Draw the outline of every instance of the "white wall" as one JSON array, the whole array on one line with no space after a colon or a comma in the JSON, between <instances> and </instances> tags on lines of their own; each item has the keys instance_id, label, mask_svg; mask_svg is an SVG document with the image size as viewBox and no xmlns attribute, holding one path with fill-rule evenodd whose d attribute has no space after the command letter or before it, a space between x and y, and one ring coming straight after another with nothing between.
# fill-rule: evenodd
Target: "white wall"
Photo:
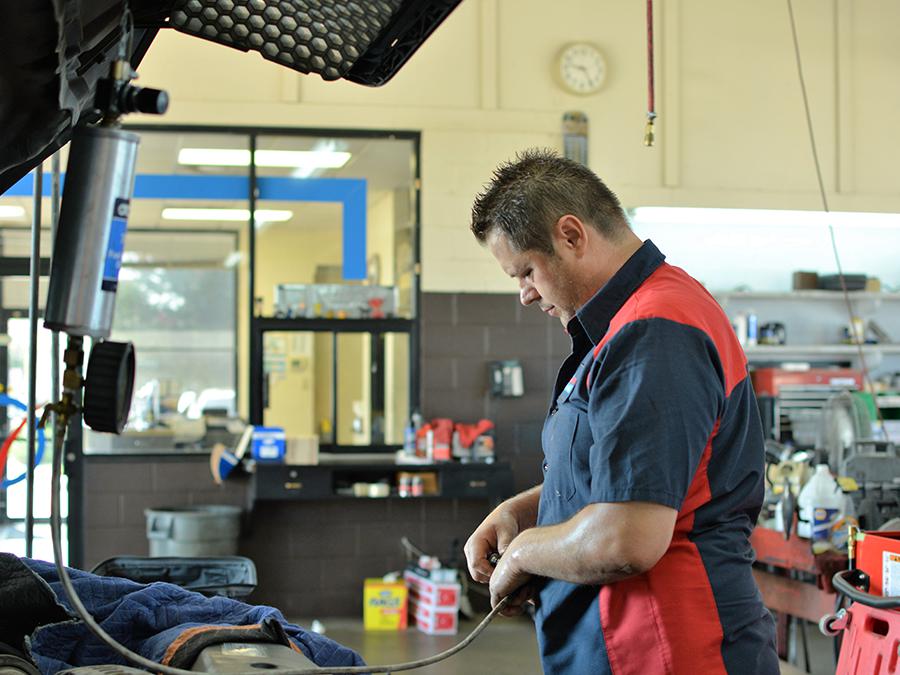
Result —
<instances>
[{"instance_id":1,"label":"white wall","mask_svg":"<svg viewBox=\"0 0 900 675\"><path fill-rule=\"evenodd\" d=\"M422 130L423 289L427 291L509 291L510 283L467 232L470 203L497 163L532 145L561 147L560 122L564 110L584 110L590 118L590 164L630 206L664 205L815 209L819 207L794 60L786 5L783 0L671 0L656 4L658 142L654 148L642 147L646 99L645 4L634 0L465 0L390 83L378 90L343 82L327 83L314 76L302 76L260 58L167 31L157 38L141 68L141 84L166 87L172 96L171 111L159 122L306 127L407 129ZM832 209L854 211L900 211L900 184L893 166L900 144L900 131L890 116L900 105L896 73L900 60L900 3L890 0L795 0L794 5L824 174ZM552 73L553 58L565 43L578 40L594 41L606 54L610 72L604 89L591 97L568 96L555 83Z\"/></svg>"}]
</instances>

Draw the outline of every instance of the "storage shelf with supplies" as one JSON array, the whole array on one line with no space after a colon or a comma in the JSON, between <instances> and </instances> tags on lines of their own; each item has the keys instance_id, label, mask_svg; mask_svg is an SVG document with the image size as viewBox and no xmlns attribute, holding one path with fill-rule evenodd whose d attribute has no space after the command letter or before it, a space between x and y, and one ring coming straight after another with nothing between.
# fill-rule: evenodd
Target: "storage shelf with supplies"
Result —
<instances>
[{"instance_id":1,"label":"storage shelf with supplies","mask_svg":"<svg viewBox=\"0 0 900 675\"><path fill-rule=\"evenodd\" d=\"M791 300L814 301L844 301L844 294L840 291L810 289L808 290L780 291L711 291L712 295L723 305L731 300ZM895 301L900 300L900 293L890 292L850 291L848 293L851 300L890 300Z\"/></svg>"},{"instance_id":2,"label":"storage shelf with supplies","mask_svg":"<svg viewBox=\"0 0 900 675\"><path fill-rule=\"evenodd\" d=\"M479 498L502 499L513 495L513 480L511 467L507 462L483 463L446 462L426 465L345 464L299 466L272 464L257 464L251 480L252 500L303 500L380 498L376 497L356 497L342 493L339 485L359 482L387 482L391 487L386 497L408 499L420 497L399 497L395 483L397 474L401 472L437 474L438 490L436 494L425 494L421 498Z\"/></svg>"},{"instance_id":3,"label":"storage shelf with supplies","mask_svg":"<svg viewBox=\"0 0 900 675\"><path fill-rule=\"evenodd\" d=\"M760 343L744 347L745 355L755 364L794 361L860 367L859 347L845 341L853 323L855 330L863 330L870 341L862 345L862 353L869 367L885 367L891 370L900 355L900 311L900 292L849 291L851 317L842 291L805 289L789 291L712 291L714 296L732 320L756 318Z\"/></svg>"},{"instance_id":4,"label":"storage shelf with supplies","mask_svg":"<svg viewBox=\"0 0 900 675\"><path fill-rule=\"evenodd\" d=\"M857 356L859 351L858 346L851 344L839 344L835 345L761 345L744 347L745 354L750 358L798 356L834 357L853 358ZM862 351L865 356L880 354L900 354L900 344L862 344Z\"/></svg>"}]
</instances>

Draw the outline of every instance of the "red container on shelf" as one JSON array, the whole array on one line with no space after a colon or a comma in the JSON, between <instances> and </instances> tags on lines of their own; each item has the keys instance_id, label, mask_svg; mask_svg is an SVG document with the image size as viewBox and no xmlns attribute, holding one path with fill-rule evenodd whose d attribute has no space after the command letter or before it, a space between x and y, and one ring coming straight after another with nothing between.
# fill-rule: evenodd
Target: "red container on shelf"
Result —
<instances>
[{"instance_id":1,"label":"red container on shelf","mask_svg":"<svg viewBox=\"0 0 900 675\"><path fill-rule=\"evenodd\" d=\"M756 396L765 396L778 397L783 387L814 387L818 386L829 387L845 387L861 391L863 387L861 371L844 368L812 368L805 370L794 370L779 368L756 368L751 373L751 380Z\"/></svg>"}]
</instances>

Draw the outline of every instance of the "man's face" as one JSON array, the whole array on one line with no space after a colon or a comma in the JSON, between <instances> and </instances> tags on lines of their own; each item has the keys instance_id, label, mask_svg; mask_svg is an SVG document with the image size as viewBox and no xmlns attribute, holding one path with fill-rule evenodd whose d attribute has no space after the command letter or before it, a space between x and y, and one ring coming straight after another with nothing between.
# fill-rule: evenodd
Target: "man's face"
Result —
<instances>
[{"instance_id":1,"label":"man's face","mask_svg":"<svg viewBox=\"0 0 900 675\"><path fill-rule=\"evenodd\" d=\"M538 303L541 309L550 316L557 317L565 328L581 305L571 273L566 271L567 265L565 259L559 256L552 256L536 251L519 251L512 246L507 236L495 230L487 239L487 247L505 272L519 283L520 300L523 305Z\"/></svg>"}]
</instances>

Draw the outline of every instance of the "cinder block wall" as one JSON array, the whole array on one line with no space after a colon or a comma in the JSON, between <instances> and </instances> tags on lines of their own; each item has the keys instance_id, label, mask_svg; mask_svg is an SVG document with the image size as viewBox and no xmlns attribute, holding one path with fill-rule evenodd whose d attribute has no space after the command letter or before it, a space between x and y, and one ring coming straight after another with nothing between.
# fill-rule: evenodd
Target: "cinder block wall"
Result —
<instances>
[{"instance_id":1,"label":"cinder block wall","mask_svg":"<svg viewBox=\"0 0 900 675\"><path fill-rule=\"evenodd\" d=\"M246 522L238 551L254 560L259 574L259 588L249 601L276 606L293 618L361 615L361 579L401 568L404 558L398 539L405 534L429 552L447 558L456 539L459 548L492 505L488 500L429 499L339 500L307 502L259 502ZM422 296L422 356L423 416L472 421L488 416L497 423L497 451L500 459L512 463L517 489L529 488L541 479L540 432L556 370L570 345L558 322L531 308L521 308L516 294L453 294L433 293ZM246 481L231 481L220 487L211 482L207 457L137 458L93 456L86 460L85 568L113 555L147 555L144 508L214 504L246 505ZM522 360L526 395L517 399L493 399L487 395L488 361L511 358Z\"/></svg>"},{"instance_id":2,"label":"cinder block wall","mask_svg":"<svg viewBox=\"0 0 900 675\"><path fill-rule=\"evenodd\" d=\"M546 316L535 307L522 307L516 294L467 293L430 293L422 295L422 369L424 418L449 417L462 421L475 421L483 416L495 420L497 451L501 459L512 463L517 491L533 486L541 480L541 459L540 434L558 369L570 349L570 341L558 320ZM489 361L516 358L522 362L525 396L513 399L492 398L487 392Z\"/></svg>"}]
</instances>

